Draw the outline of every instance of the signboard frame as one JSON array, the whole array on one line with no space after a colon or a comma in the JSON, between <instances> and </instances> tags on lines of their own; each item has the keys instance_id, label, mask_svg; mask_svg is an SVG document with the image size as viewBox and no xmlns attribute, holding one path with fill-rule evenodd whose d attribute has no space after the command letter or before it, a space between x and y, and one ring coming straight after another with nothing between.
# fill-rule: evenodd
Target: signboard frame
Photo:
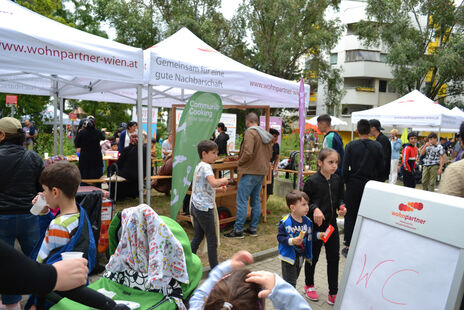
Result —
<instances>
[{"instance_id":1,"label":"signboard frame","mask_svg":"<svg viewBox=\"0 0 464 310\"><path fill-rule=\"evenodd\" d=\"M360 206L343 274L334 309L340 310L342 305L356 250L360 237L360 232L365 219L369 219L399 229L431 239L457 248L459 252L457 263L446 304L443 309L448 310L458 310L464 291L464 238L464 226L460 222L464 217L464 198L397 186L373 181L366 184ZM439 213L424 206L424 211L420 218L416 216L411 222L418 225L405 226L400 216L403 212L395 212L390 208L386 208L383 204L387 203L396 205L399 200L406 202L401 208L409 207L414 208L413 202L441 204ZM395 193L388 202L382 202L378 195L382 193ZM376 204L369 203L373 198ZM406 201L413 201L410 205Z\"/></svg>"}]
</instances>

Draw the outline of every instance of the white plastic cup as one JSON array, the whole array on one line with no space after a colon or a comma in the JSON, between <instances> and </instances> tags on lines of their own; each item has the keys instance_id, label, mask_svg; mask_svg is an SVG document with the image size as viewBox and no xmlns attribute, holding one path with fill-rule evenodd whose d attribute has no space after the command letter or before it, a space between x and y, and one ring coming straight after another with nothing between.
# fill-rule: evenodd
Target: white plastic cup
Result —
<instances>
[{"instance_id":1,"label":"white plastic cup","mask_svg":"<svg viewBox=\"0 0 464 310\"><path fill-rule=\"evenodd\" d=\"M82 258L83 256L83 252L63 252L62 254L61 252L62 260L69 260L78 258Z\"/></svg>"},{"instance_id":2,"label":"white plastic cup","mask_svg":"<svg viewBox=\"0 0 464 310\"><path fill-rule=\"evenodd\" d=\"M30 212L34 215L39 215L47 204L47 202L44 197L40 194L39 194L38 198L35 204L34 204L30 210Z\"/></svg>"},{"instance_id":3,"label":"white plastic cup","mask_svg":"<svg viewBox=\"0 0 464 310\"><path fill-rule=\"evenodd\" d=\"M44 158L47 159L48 159L49 155L49 153L44 153Z\"/></svg>"}]
</instances>

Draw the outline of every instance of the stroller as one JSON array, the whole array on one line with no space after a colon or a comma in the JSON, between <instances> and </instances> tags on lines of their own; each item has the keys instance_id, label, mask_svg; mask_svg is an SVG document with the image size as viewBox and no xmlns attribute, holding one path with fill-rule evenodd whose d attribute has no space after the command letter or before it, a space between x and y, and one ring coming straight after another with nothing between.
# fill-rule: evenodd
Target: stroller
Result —
<instances>
[{"instance_id":1,"label":"stroller","mask_svg":"<svg viewBox=\"0 0 464 310\"><path fill-rule=\"evenodd\" d=\"M112 220L109 229L109 249L111 257L103 277L88 286L106 295L116 301L121 300L132 309L172 309L188 307L188 301L201 280L202 274L202 265L200 259L191 252L190 243L187 235L181 226L175 221L167 217L159 216L146 204L120 211ZM56 310L65 309L91 309L66 298L59 301L52 309Z\"/></svg>"}]
</instances>

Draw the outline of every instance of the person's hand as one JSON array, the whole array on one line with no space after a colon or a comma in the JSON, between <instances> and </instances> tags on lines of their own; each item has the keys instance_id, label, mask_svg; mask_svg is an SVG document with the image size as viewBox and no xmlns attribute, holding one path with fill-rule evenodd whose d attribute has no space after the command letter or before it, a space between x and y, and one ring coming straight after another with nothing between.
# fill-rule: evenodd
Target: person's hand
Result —
<instances>
[{"instance_id":1,"label":"person's hand","mask_svg":"<svg viewBox=\"0 0 464 310\"><path fill-rule=\"evenodd\" d=\"M325 219L325 218L322 212L319 208L316 208L313 213L314 222L320 227Z\"/></svg>"},{"instance_id":2,"label":"person's hand","mask_svg":"<svg viewBox=\"0 0 464 310\"><path fill-rule=\"evenodd\" d=\"M233 270L237 270L245 266L245 264L249 264L253 263L253 258L251 254L247 251L243 250L234 254L231 259L231 266Z\"/></svg>"},{"instance_id":3,"label":"person's hand","mask_svg":"<svg viewBox=\"0 0 464 310\"><path fill-rule=\"evenodd\" d=\"M299 237L301 236L299 235L298 237L292 238L292 244L295 245L301 245L303 241L304 236Z\"/></svg>"},{"instance_id":4,"label":"person's hand","mask_svg":"<svg viewBox=\"0 0 464 310\"><path fill-rule=\"evenodd\" d=\"M217 192L220 192L225 193L227 190L227 186L223 185L217 188Z\"/></svg>"},{"instance_id":5,"label":"person's hand","mask_svg":"<svg viewBox=\"0 0 464 310\"><path fill-rule=\"evenodd\" d=\"M343 217L345 216L347 211L345 206L344 204L340 206L339 211L339 216L343 216Z\"/></svg>"},{"instance_id":6,"label":"person's hand","mask_svg":"<svg viewBox=\"0 0 464 310\"><path fill-rule=\"evenodd\" d=\"M55 267L57 273L57 277L56 284L53 290L56 291L67 291L81 286L86 284L88 274L87 259L83 258L75 258L77 259L65 260L61 260L51 265Z\"/></svg>"},{"instance_id":7,"label":"person's hand","mask_svg":"<svg viewBox=\"0 0 464 310\"><path fill-rule=\"evenodd\" d=\"M222 183L220 184L223 185L227 186L229 182L229 179L227 178L222 178L218 180Z\"/></svg>"},{"instance_id":8,"label":"person's hand","mask_svg":"<svg viewBox=\"0 0 464 310\"><path fill-rule=\"evenodd\" d=\"M440 167L437 172L437 175L441 175L443 171L443 169L444 168Z\"/></svg>"},{"instance_id":9,"label":"person's hand","mask_svg":"<svg viewBox=\"0 0 464 310\"><path fill-rule=\"evenodd\" d=\"M266 271L258 271L256 272L251 272L247 275L246 282L250 282L255 283L261 286L262 290L258 293L258 297L261 298L267 298L271 293L275 286L275 276L273 273Z\"/></svg>"}]
</instances>

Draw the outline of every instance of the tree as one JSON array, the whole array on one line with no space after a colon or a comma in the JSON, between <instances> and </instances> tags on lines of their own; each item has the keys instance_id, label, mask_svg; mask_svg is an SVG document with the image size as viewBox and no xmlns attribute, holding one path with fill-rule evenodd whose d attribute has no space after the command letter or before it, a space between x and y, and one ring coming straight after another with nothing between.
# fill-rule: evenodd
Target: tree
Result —
<instances>
[{"instance_id":1,"label":"tree","mask_svg":"<svg viewBox=\"0 0 464 310\"><path fill-rule=\"evenodd\" d=\"M457 2L449 0L368 0L366 11L368 20L360 22L355 30L361 40L368 46L383 44L388 50L387 63L393 67L392 71L394 78L393 85L401 95L415 89L422 91L425 95L433 100L442 100L446 97L462 93L464 84L464 12L463 1Z\"/></svg>"},{"instance_id":2,"label":"tree","mask_svg":"<svg viewBox=\"0 0 464 310\"><path fill-rule=\"evenodd\" d=\"M256 69L272 75L291 80L297 80L302 76L311 86L311 91L317 89L318 81L322 80L326 82L340 80L340 72L336 69L332 68L325 57L336 44L341 33L341 28L337 20L325 20L324 13L330 7L337 7L340 1L334 0L251 0L242 4L239 9L238 16L242 16L247 22L247 26L251 33L254 44L251 49L251 62ZM341 88L331 86L329 90L326 103L329 107L339 105L341 98ZM307 57L306 67L302 68L300 63L303 57Z\"/></svg>"}]
</instances>

